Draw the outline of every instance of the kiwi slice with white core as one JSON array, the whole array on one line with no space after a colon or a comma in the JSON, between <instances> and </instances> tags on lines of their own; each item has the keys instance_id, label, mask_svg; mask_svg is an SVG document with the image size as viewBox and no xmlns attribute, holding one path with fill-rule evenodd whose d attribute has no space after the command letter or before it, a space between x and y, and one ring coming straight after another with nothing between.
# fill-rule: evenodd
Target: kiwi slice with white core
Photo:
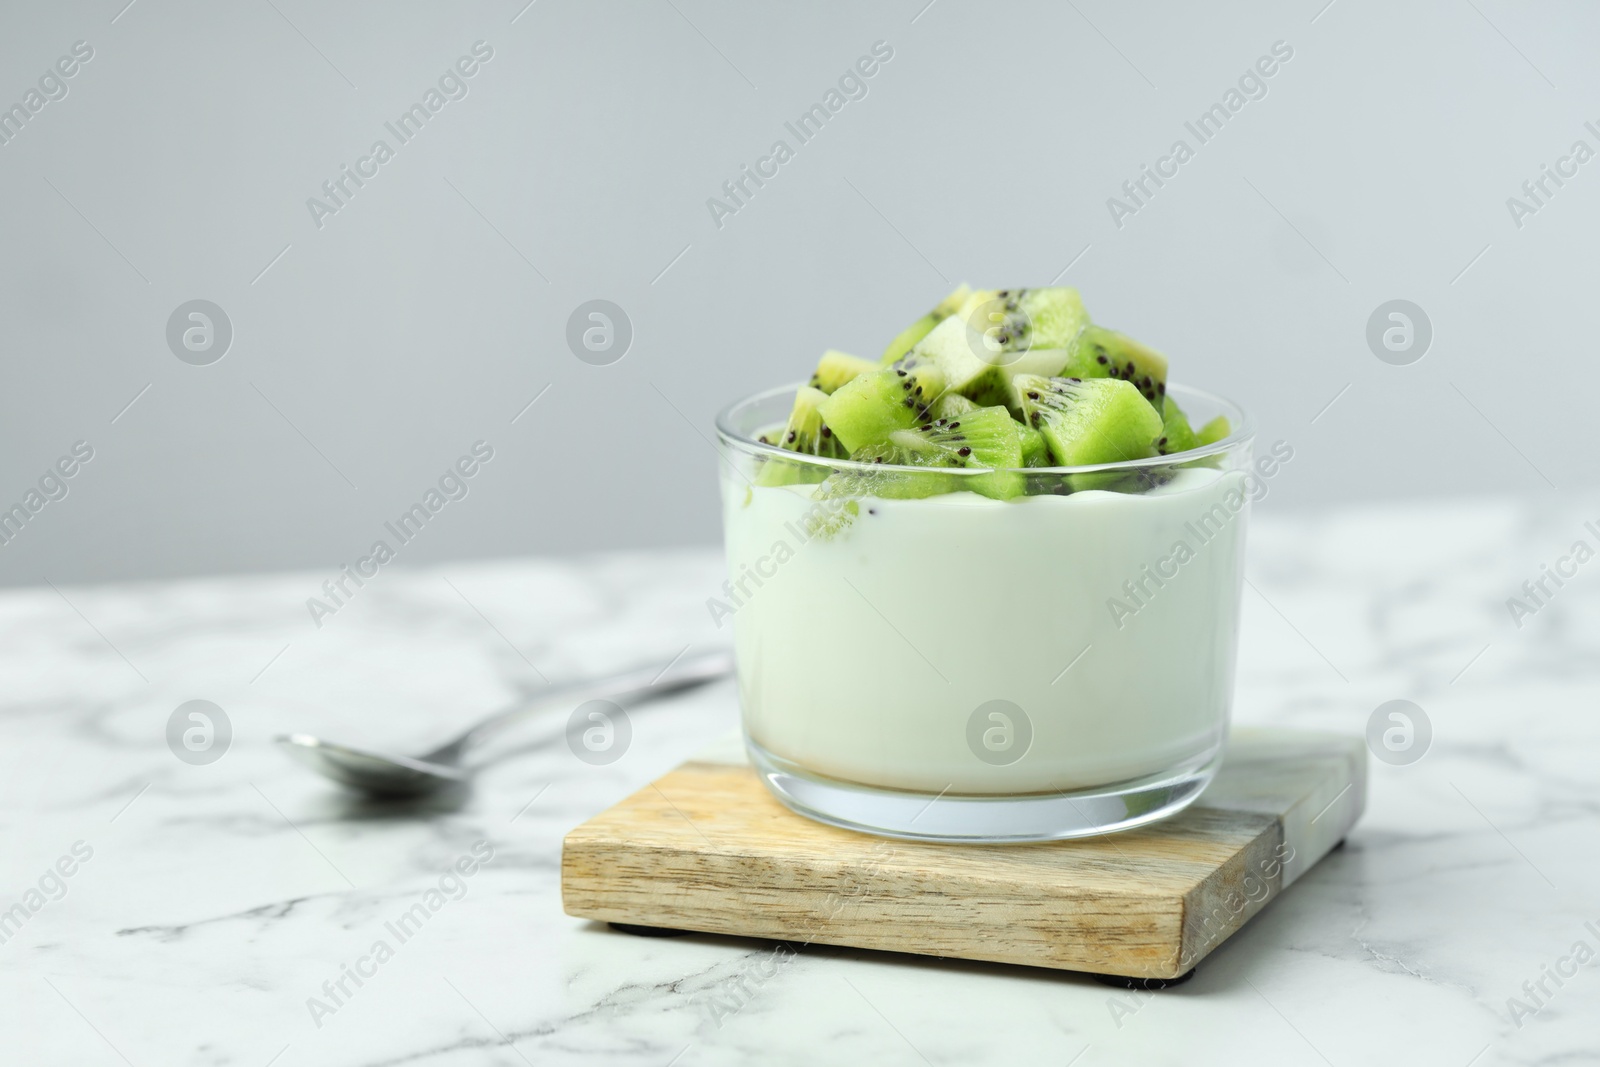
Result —
<instances>
[{"instance_id":1,"label":"kiwi slice with white core","mask_svg":"<svg viewBox=\"0 0 1600 1067\"><path fill-rule=\"evenodd\" d=\"M993 475L965 476L956 479L956 487L1003 499L1022 494L1023 484L1015 471L1024 465L1018 425L1004 407L975 408L954 418L939 418L912 429L896 431L890 439L892 445L907 452L915 465L958 468L985 468L995 471Z\"/></svg>"},{"instance_id":2,"label":"kiwi slice with white core","mask_svg":"<svg viewBox=\"0 0 1600 1067\"><path fill-rule=\"evenodd\" d=\"M908 428L926 421L930 410L944 392L943 377L934 363L912 355L885 368L858 375L825 399L819 407L827 424L849 452L885 443L894 430Z\"/></svg>"},{"instance_id":3,"label":"kiwi slice with white core","mask_svg":"<svg viewBox=\"0 0 1600 1067\"><path fill-rule=\"evenodd\" d=\"M1068 287L974 291L960 311L937 326L912 352L934 360L944 373L946 389L963 393L984 406L1006 402L1009 380L1018 373L1054 374L1060 371L1089 320L1077 291Z\"/></svg>"},{"instance_id":4,"label":"kiwi slice with white core","mask_svg":"<svg viewBox=\"0 0 1600 1067\"><path fill-rule=\"evenodd\" d=\"M869 496L884 499L917 499L966 490L1003 500L1022 494L1025 485L1016 469L1022 466L1020 427L1003 407L973 408L954 418L932 418L914 427L893 430L885 440L851 452L851 462L868 466L837 471L827 479L817 497L823 500L855 499ZM825 528L835 532L851 521L839 507L830 508ZM983 469L986 473L963 475L942 473L951 469Z\"/></svg>"},{"instance_id":5,"label":"kiwi slice with white core","mask_svg":"<svg viewBox=\"0 0 1600 1067\"><path fill-rule=\"evenodd\" d=\"M886 348L880 360L881 365L886 366L901 358L926 336L937 325L961 309L971 295L971 288L963 283L932 309L899 333Z\"/></svg>"},{"instance_id":6,"label":"kiwi slice with white core","mask_svg":"<svg viewBox=\"0 0 1600 1067\"><path fill-rule=\"evenodd\" d=\"M1163 398L1163 427L1156 443L1158 454L1167 455L1182 452L1198 447L1201 443L1192 428L1186 416L1172 396L1168 395Z\"/></svg>"},{"instance_id":7,"label":"kiwi slice with white core","mask_svg":"<svg viewBox=\"0 0 1600 1067\"><path fill-rule=\"evenodd\" d=\"M770 434L760 435L763 443L775 444L786 451L828 458L843 458L847 453L824 420L820 408L827 396L815 388L802 387L797 390L788 420L782 428ZM793 463L778 459L767 459L758 474L757 483L763 485L781 485L820 480L823 472L809 464Z\"/></svg>"},{"instance_id":8,"label":"kiwi slice with white core","mask_svg":"<svg viewBox=\"0 0 1600 1067\"><path fill-rule=\"evenodd\" d=\"M1162 354L1124 334L1098 325L1091 325L1086 328L1073 346L1069 358L1059 372L1062 376L1085 378L1117 378L1131 382L1147 400L1159 410L1166 392L1168 361Z\"/></svg>"},{"instance_id":9,"label":"kiwi slice with white core","mask_svg":"<svg viewBox=\"0 0 1600 1067\"><path fill-rule=\"evenodd\" d=\"M973 293L961 312L977 330L984 334L992 351L1009 352L1070 347L1089 323L1079 292L1072 287L1047 287L1043 288L985 291Z\"/></svg>"},{"instance_id":10,"label":"kiwi slice with white core","mask_svg":"<svg viewBox=\"0 0 1600 1067\"><path fill-rule=\"evenodd\" d=\"M938 418L911 429L896 431L890 435L890 442L919 457L918 465L957 467L982 467L994 469L1015 469L1022 465L1021 447L1015 422L1003 407L974 408L954 418Z\"/></svg>"},{"instance_id":11,"label":"kiwi slice with white core","mask_svg":"<svg viewBox=\"0 0 1600 1067\"><path fill-rule=\"evenodd\" d=\"M978 408L980 405L958 393L945 392L929 409L934 417L947 419L956 417Z\"/></svg>"},{"instance_id":12,"label":"kiwi slice with white core","mask_svg":"<svg viewBox=\"0 0 1600 1067\"><path fill-rule=\"evenodd\" d=\"M1120 379L1086 379L1019 375L1011 381L1019 408L1024 412L1026 422L1044 436L1056 465L1067 466L1106 464L1146 458L1156 454L1155 441L1162 431L1162 419L1134 386Z\"/></svg>"},{"instance_id":13,"label":"kiwi slice with white core","mask_svg":"<svg viewBox=\"0 0 1600 1067\"><path fill-rule=\"evenodd\" d=\"M877 363L836 350L825 351L814 371L809 384L825 394L831 394L857 376L877 369Z\"/></svg>"}]
</instances>

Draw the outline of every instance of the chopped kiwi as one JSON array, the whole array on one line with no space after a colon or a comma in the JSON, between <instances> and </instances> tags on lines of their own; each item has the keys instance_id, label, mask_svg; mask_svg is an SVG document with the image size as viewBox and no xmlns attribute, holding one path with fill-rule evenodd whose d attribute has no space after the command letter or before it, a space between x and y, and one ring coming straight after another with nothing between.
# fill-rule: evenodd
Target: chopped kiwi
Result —
<instances>
[{"instance_id":1,"label":"chopped kiwi","mask_svg":"<svg viewBox=\"0 0 1600 1067\"><path fill-rule=\"evenodd\" d=\"M808 384L826 394L830 394L860 374L877 369L877 363L836 350L829 349L822 356Z\"/></svg>"},{"instance_id":2,"label":"chopped kiwi","mask_svg":"<svg viewBox=\"0 0 1600 1067\"><path fill-rule=\"evenodd\" d=\"M1224 416L1218 415L1202 426L1197 433L1197 447L1212 444L1229 436L1232 431L1230 421Z\"/></svg>"},{"instance_id":3,"label":"chopped kiwi","mask_svg":"<svg viewBox=\"0 0 1600 1067\"><path fill-rule=\"evenodd\" d=\"M1162 430L1162 420L1132 384L1118 379L1081 379L1019 375L1012 383L1027 422L1044 436L1056 465L1071 466L1103 464L1145 458L1156 454L1154 442ZM1106 483L1105 475L1071 475L1068 480L1074 489L1100 488Z\"/></svg>"},{"instance_id":4,"label":"chopped kiwi","mask_svg":"<svg viewBox=\"0 0 1600 1067\"><path fill-rule=\"evenodd\" d=\"M991 351L1018 352L1034 349L1064 349L1072 346L1089 321L1078 290L1070 287L1047 287L1031 289L982 290L972 293L960 312L973 328L986 337Z\"/></svg>"},{"instance_id":5,"label":"chopped kiwi","mask_svg":"<svg viewBox=\"0 0 1600 1067\"><path fill-rule=\"evenodd\" d=\"M967 393L979 406L1008 405L1012 404L1011 381L1017 374L1032 374L1048 377L1060 374L1068 358L1069 350L1054 348L1050 349L1031 349L1024 352L1007 354L1005 358L1011 361L1002 366L995 367L967 387ZM1020 415L1020 411L1013 410L1013 416Z\"/></svg>"},{"instance_id":6,"label":"chopped kiwi","mask_svg":"<svg viewBox=\"0 0 1600 1067\"><path fill-rule=\"evenodd\" d=\"M1163 398L1163 424L1161 433L1156 442L1157 449L1160 454L1167 455L1186 451L1198 447L1200 443L1186 416L1172 396L1168 395Z\"/></svg>"},{"instance_id":7,"label":"chopped kiwi","mask_svg":"<svg viewBox=\"0 0 1600 1067\"><path fill-rule=\"evenodd\" d=\"M1167 361L1162 354L1121 333L1099 326L1091 325L1085 329L1074 346L1069 359L1060 372L1063 376L1085 378L1119 378L1133 383L1147 400L1159 408L1166 391Z\"/></svg>"},{"instance_id":8,"label":"chopped kiwi","mask_svg":"<svg viewBox=\"0 0 1600 1067\"><path fill-rule=\"evenodd\" d=\"M947 296L936 306L898 334L890 343L880 359L880 364L886 366L903 357L937 325L959 310L971 294L970 286L963 284Z\"/></svg>"},{"instance_id":9,"label":"chopped kiwi","mask_svg":"<svg viewBox=\"0 0 1600 1067\"><path fill-rule=\"evenodd\" d=\"M836 484L853 496L874 496L887 499L916 499L953 492L962 487L956 478L932 470L911 472L892 468L935 466L924 452L913 450L898 442L891 441L870 446L853 453L850 458L855 462L884 466L883 470L845 471L830 477L829 484Z\"/></svg>"},{"instance_id":10,"label":"chopped kiwi","mask_svg":"<svg viewBox=\"0 0 1600 1067\"><path fill-rule=\"evenodd\" d=\"M887 439L851 452L850 460L872 467L838 471L827 478L817 498L834 503L814 525L813 532L836 533L860 514L837 502L871 496L886 499L916 499L966 490L1003 500L1023 493L1024 487L1021 474L1022 456L1019 426L1002 407L974 408L953 419L933 418L915 427L892 430ZM942 472L952 468L995 468L992 472L974 475L955 475ZM912 471L906 467L929 468Z\"/></svg>"},{"instance_id":11,"label":"chopped kiwi","mask_svg":"<svg viewBox=\"0 0 1600 1067\"><path fill-rule=\"evenodd\" d=\"M839 470L830 475L816 491L815 498L822 506L809 512L806 521L808 536L832 537L851 525L861 514L861 499L869 497L884 499L920 499L956 491L955 477L939 471L906 471L899 468L915 465L913 455L900 446L882 442L856 451L849 457L853 462L871 466Z\"/></svg>"},{"instance_id":12,"label":"chopped kiwi","mask_svg":"<svg viewBox=\"0 0 1600 1067\"><path fill-rule=\"evenodd\" d=\"M905 449L914 465L961 468L991 468L994 474L962 477L956 480L956 486L999 499L1020 495L1023 488L1020 475L1015 472L1024 465L1018 426L1005 408L996 406L971 410L952 419L939 418L912 429L896 431L890 436L891 445Z\"/></svg>"},{"instance_id":13,"label":"chopped kiwi","mask_svg":"<svg viewBox=\"0 0 1600 1067\"><path fill-rule=\"evenodd\" d=\"M943 378L936 364L912 355L889 366L858 375L820 403L820 410L827 424L851 453L866 447L886 443L893 430L908 428L925 421L931 407L944 392Z\"/></svg>"},{"instance_id":14,"label":"chopped kiwi","mask_svg":"<svg viewBox=\"0 0 1600 1067\"><path fill-rule=\"evenodd\" d=\"M1037 430L1021 422L1016 422L1022 453L1022 466L1026 468L1047 467L1052 464L1049 448L1042 434Z\"/></svg>"},{"instance_id":15,"label":"chopped kiwi","mask_svg":"<svg viewBox=\"0 0 1600 1067\"><path fill-rule=\"evenodd\" d=\"M1233 431L1226 417L1214 418L1197 431L1177 402L1167 396L1168 360L1160 353L1118 331L1091 324L1077 290L1067 287L975 291L963 284L896 336L877 363L832 349L823 354L807 386L798 392L787 423L760 439L798 454L792 463L770 453L759 470L759 485L822 482L813 499L826 506L806 522L820 533L833 534L864 518L862 497L911 499L972 490L999 499L1028 494L1062 494L1092 489L1139 493L1166 483L1183 467L1223 464L1222 456L1186 461L1182 454L1227 438ZM1032 468L1114 466L1118 469L1055 476ZM1121 464L1157 456L1178 457L1163 466ZM823 459L805 463L799 453Z\"/></svg>"},{"instance_id":16,"label":"chopped kiwi","mask_svg":"<svg viewBox=\"0 0 1600 1067\"><path fill-rule=\"evenodd\" d=\"M947 392L934 403L931 408L931 414L936 418L954 418L967 412L977 409L979 405L961 394Z\"/></svg>"},{"instance_id":17,"label":"chopped kiwi","mask_svg":"<svg viewBox=\"0 0 1600 1067\"><path fill-rule=\"evenodd\" d=\"M782 429L775 432L771 441L764 434L762 439L788 451L829 458L842 458L846 453L823 418L820 408L827 395L811 387L801 387L797 392L788 420ZM764 485L782 485L821 480L822 469L809 464L792 463L770 458L765 462L757 476L758 483Z\"/></svg>"},{"instance_id":18,"label":"chopped kiwi","mask_svg":"<svg viewBox=\"0 0 1600 1067\"><path fill-rule=\"evenodd\" d=\"M940 323L913 349L913 353L934 360L944 374L946 389L964 394L983 405L1005 402L1010 379L1019 373L1055 374L1064 364L1069 350L1089 321L1077 290L1065 287L974 291L959 312Z\"/></svg>"}]
</instances>

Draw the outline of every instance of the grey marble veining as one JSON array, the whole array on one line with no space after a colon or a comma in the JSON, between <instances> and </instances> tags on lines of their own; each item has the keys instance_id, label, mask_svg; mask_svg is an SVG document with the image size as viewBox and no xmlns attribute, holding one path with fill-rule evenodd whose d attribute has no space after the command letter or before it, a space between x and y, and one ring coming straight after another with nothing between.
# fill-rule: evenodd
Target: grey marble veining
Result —
<instances>
[{"instance_id":1,"label":"grey marble veining","mask_svg":"<svg viewBox=\"0 0 1600 1067\"><path fill-rule=\"evenodd\" d=\"M1236 720L1361 732L1378 703L1404 697L1425 709L1435 734L1425 758L1407 767L1372 762L1368 810L1349 840L1209 958L1188 985L1160 994L1120 993L1080 976L958 961L700 937L637 939L563 916L558 898L562 833L736 725L734 688L722 684L634 714L632 747L616 764L589 767L568 752L555 721L530 726L523 755L488 770L471 796L418 815L349 800L272 749L273 734L297 729L388 747L422 746L474 715L566 677L674 655L719 641L703 603L720 582L718 555L710 550L386 572L317 629L304 606L327 574L16 591L0 596L0 834L0 933L3 1063L343 1067L488 1064L1013 1063L1568 1064L1600 1059L1600 812L1600 561L1586 565L1517 628L1504 603L1579 537L1600 507L1466 501L1257 521L1252 536ZM234 727L230 750L211 765L186 765L166 747L166 720L181 702L201 697L222 706Z\"/></svg>"}]
</instances>

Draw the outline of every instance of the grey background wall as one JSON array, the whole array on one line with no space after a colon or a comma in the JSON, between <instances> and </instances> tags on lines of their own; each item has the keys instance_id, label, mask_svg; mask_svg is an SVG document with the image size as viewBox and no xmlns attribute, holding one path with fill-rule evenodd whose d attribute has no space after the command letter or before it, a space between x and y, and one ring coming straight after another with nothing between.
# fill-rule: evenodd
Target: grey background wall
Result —
<instances>
[{"instance_id":1,"label":"grey background wall","mask_svg":"<svg viewBox=\"0 0 1600 1067\"><path fill-rule=\"evenodd\" d=\"M0 104L31 111L0 149L0 505L18 501L81 440L94 455L0 552L0 582L63 583L351 562L478 440L495 453L407 551L407 561L716 541L714 411L741 394L802 375L827 345L871 353L954 284L1077 284L1095 315L1166 350L1182 379L1231 395L1258 413L1264 438L1292 441L1297 459L1274 483L1268 509L1477 492L1548 494L1590 485L1596 365L1590 354L1600 162L1560 164L1572 175L1516 220L1506 202L1600 126L1599 9L1486 1L1184 4L1042 3L727 4L690 0L320 4L301 0L111 0L0 7ZM624 358L603 367L579 361L566 343L568 317L592 298L624 308L634 335ZM1433 324L1426 356L1401 367L1380 361L1367 346L1368 317L1390 299L1413 300ZM232 326L226 355L201 367L173 355L167 320L191 299L214 301ZM1293 53L1207 144L1185 129L1280 41ZM877 41L893 55L803 146L784 126L818 102ZM721 226L705 203L782 138L795 154ZM1195 155L1118 226L1106 202L1182 138ZM439 110L405 144L386 129L480 41L493 55L441 90ZM320 220L306 206L345 165L377 171ZM40 80L80 40L94 52L69 78ZM394 158L361 165L379 138Z\"/></svg>"}]
</instances>

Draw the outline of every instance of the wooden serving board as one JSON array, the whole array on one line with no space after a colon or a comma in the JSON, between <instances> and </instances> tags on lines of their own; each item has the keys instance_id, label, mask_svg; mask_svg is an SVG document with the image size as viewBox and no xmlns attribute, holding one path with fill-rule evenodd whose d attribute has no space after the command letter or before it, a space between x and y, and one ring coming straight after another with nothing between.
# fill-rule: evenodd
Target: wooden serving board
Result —
<instances>
[{"instance_id":1,"label":"wooden serving board","mask_svg":"<svg viewBox=\"0 0 1600 1067\"><path fill-rule=\"evenodd\" d=\"M562 860L563 908L573 916L622 924L1003 962L1142 979L1178 979L1344 839L1365 807L1367 749L1361 738L1291 730L1235 729L1220 774L1193 807L1151 826L1104 837L1022 845L942 844L879 838L818 823L785 809L763 786L736 738L705 752L575 829L565 837Z\"/></svg>"}]
</instances>

